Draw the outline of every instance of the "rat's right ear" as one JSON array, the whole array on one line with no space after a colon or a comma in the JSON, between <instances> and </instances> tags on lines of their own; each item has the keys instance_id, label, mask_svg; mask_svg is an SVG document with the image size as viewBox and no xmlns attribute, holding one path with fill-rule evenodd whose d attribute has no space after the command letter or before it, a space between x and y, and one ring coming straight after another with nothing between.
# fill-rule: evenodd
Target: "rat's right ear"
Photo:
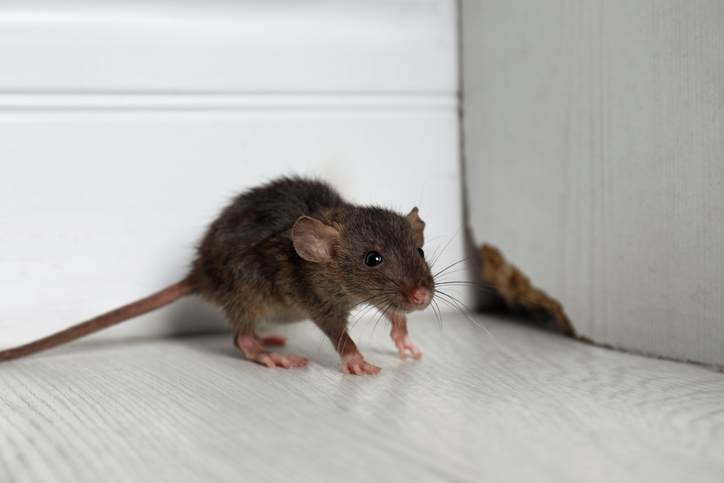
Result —
<instances>
[{"instance_id":1,"label":"rat's right ear","mask_svg":"<svg viewBox=\"0 0 724 483\"><path fill-rule=\"evenodd\" d=\"M329 262L333 261L335 240L341 234L335 229L326 225L320 221L307 216L302 216L295 223L292 229L291 236L295 250L299 256L305 260L316 263L325 262Z\"/></svg>"},{"instance_id":2,"label":"rat's right ear","mask_svg":"<svg viewBox=\"0 0 724 483\"><path fill-rule=\"evenodd\" d=\"M424 237L423 232L425 227L425 223L421 220L418 214L418 208L414 207L411 211L406 218L412 227L416 244L420 247L422 247L424 243Z\"/></svg>"}]
</instances>

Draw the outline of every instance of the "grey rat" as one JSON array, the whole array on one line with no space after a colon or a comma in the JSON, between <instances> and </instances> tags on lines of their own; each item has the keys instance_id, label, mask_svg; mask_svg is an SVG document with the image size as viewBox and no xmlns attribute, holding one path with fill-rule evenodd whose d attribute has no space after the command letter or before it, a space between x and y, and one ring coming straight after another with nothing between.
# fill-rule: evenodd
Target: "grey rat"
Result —
<instances>
[{"instance_id":1,"label":"grey rat","mask_svg":"<svg viewBox=\"0 0 724 483\"><path fill-rule=\"evenodd\" d=\"M221 308L234 331L234 343L249 359L270 367L306 367L308 358L268 352L265 346L285 344L284 337L257 335L256 328L264 322L283 322L310 319L328 336L342 359L342 369L345 374L376 374L382 369L366 362L347 331L349 312L360 304L372 304L392 322L391 336L403 360L408 350L417 359L422 353L408 336L405 314L428 307L435 293L435 283L422 251L424 224L415 208L406 216L379 207L354 205L345 201L331 186L323 182L295 177L285 177L241 194L212 223L199 246L190 274L182 281L148 297L29 344L0 352L0 361L15 359L56 346L161 307L187 295L195 294Z\"/></svg>"}]
</instances>

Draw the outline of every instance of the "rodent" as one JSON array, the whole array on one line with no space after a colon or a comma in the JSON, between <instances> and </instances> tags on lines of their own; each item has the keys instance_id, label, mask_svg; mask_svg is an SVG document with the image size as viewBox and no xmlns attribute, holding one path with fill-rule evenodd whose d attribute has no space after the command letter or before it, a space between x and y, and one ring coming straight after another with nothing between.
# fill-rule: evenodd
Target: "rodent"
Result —
<instances>
[{"instance_id":1,"label":"rodent","mask_svg":"<svg viewBox=\"0 0 724 483\"><path fill-rule=\"evenodd\" d=\"M421 352L408 336L405 314L428 307L435 294L435 282L423 252L425 222L420 219L416 206L406 217L381 207L352 205L326 182L298 177L284 177L238 195L209 227L200 244L189 274L184 280L148 297L34 342L0 352L0 361L15 359L56 346L164 306L184 296L196 294L208 302L221 308L234 332L234 343L248 359L270 367L293 368L307 366L308 358L269 352L264 347L284 344L284 337L258 335L255 330L262 322L285 322L310 319L328 336L342 359L342 371L346 374L376 374L382 369L366 362L347 332L349 312L359 304L372 304L392 322L391 336L403 360L409 350L413 358L420 358Z\"/></svg>"}]
</instances>

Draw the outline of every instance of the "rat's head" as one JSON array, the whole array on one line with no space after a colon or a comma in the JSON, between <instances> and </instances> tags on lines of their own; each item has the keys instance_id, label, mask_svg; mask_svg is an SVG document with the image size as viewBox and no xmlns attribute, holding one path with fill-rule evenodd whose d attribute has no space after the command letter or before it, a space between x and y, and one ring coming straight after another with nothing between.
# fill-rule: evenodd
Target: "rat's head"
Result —
<instances>
[{"instance_id":1,"label":"rat's head","mask_svg":"<svg viewBox=\"0 0 724 483\"><path fill-rule=\"evenodd\" d=\"M405 313L426 308L434 295L435 285L423 251L425 223L418 217L418 209L414 208L406 217L385 209L374 207L359 207L344 213L331 227L311 217L300 217L292 229L292 239L296 251L305 260L319 264L357 301L367 301L385 312Z\"/></svg>"}]
</instances>

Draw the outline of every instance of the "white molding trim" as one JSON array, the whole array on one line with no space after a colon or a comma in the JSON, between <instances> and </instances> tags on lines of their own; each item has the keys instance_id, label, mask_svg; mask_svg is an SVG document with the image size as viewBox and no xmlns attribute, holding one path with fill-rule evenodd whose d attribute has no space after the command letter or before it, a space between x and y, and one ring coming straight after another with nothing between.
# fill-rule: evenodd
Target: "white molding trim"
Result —
<instances>
[{"instance_id":1,"label":"white molding trim","mask_svg":"<svg viewBox=\"0 0 724 483\"><path fill-rule=\"evenodd\" d=\"M453 93L457 91L456 17L454 0L431 0L372 2L359 0L341 2L248 0L243 2L161 1L132 2L109 0L99 5L69 1L31 1L5 2L0 10L0 91L43 92L211 92L376 92Z\"/></svg>"},{"instance_id":2,"label":"white molding trim","mask_svg":"<svg viewBox=\"0 0 724 483\"><path fill-rule=\"evenodd\" d=\"M0 111L84 111L89 110L122 111L207 110L220 111L224 110L271 109L383 109L442 110L457 109L458 99L455 94L403 95L383 95L291 94L287 95L269 94L166 94L99 94L85 93L63 94L0 94Z\"/></svg>"}]
</instances>

